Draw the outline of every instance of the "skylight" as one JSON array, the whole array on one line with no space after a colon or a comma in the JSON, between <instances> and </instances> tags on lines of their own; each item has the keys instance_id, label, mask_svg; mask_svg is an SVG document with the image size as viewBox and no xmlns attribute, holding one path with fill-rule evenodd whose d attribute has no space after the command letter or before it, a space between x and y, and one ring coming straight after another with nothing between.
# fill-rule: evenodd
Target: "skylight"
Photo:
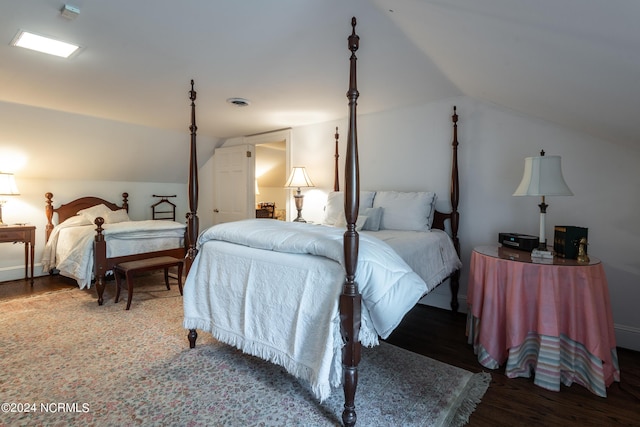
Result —
<instances>
[{"instance_id":1,"label":"skylight","mask_svg":"<svg viewBox=\"0 0 640 427\"><path fill-rule=\"evenodd\" d=\"M24 31L20 31L11 43L11 45L25 48L53 55L65 58L67 58L79 49L79 46L35 34Z\"/></svg>"}]
</instances>

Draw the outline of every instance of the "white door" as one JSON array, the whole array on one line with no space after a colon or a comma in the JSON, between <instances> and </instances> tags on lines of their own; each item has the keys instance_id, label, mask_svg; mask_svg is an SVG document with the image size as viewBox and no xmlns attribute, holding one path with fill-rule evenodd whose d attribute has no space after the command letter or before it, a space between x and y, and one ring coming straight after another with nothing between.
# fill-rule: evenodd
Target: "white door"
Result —
<instances>
[{"instance_id":1,"label":"white door","mask_svg":"<svg viewBox=\"0 0 640 427\"><path fill-rule=\"evenodd\" d=\"M214 224L240 220L255 217L255 193L248 190L254 188L254 145L244 145L217 148L214 153L214 163L215 171L214 178L215 184Z\"/></svg>"}]
</instances>

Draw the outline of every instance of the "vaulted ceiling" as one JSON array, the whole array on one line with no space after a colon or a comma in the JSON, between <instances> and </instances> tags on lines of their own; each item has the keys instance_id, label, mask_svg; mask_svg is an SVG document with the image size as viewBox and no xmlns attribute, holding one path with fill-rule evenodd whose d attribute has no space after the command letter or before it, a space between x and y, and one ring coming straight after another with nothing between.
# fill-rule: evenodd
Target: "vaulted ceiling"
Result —
<instances>
[{"instance_id":1,"label":"vaulted ceiling","mask_svg":"<svg viewBox=\"0 0 640 427\"><path fill-rule=\"evenodd\" d=\"M368 113L465 95L593 134L617 143L637 146L640 142L640 85L636 84L640 73L640 33L637 29L640 5L636 0L543 0L524 2L497 0L189 0L182 2L162 0L75 0L68 2L81 11L74 21L60 15L64 2L53 0L3 1L0 5L0 101L166 130L183 131L188 127L189 80L196 80L199 133L218 139L343 118L347 113L348 58L347 39L352 15L357 17L361 46L358 53L360 101L359 113ZM81 52L67 61L8 45L20 28L82 45ZM249 107L235 107L225 101L235 96L250 100Z\"/></svg>"}]
</instances>

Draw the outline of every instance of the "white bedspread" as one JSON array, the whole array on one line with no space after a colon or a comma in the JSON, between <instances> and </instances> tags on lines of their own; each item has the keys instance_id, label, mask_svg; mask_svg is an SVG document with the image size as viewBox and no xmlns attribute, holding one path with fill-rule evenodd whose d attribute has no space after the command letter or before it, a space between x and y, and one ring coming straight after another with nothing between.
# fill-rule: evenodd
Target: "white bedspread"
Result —
<instances>
[{"instance_id":1,"label":"white bedspread","mask_svg":"<svg viewBox=\"0 0 640 427\"><path fill-rule=\"evenodd\" d=\"M47 272L55 267L62 275L75 279L80 288L90 287L93 276L94 261L93 254L94 249L95 225L77 225L86 223L80 222L78 217L74 217L54 227L45 248L42 259L43 271ZM182 246L186 225L174 221L156 220L145 220L143 221L129 221L103 225L105 240L107 244L107 257L120 256L138 253L169 249Z\"/></svg>"},{"instance_id":2,"label":"white bedspread","mask_svg":"<svg viewBox=\"0 0 640 427\"><path fill-rule=\"evenodd\" d=\"M185 328L207 330L218 339L252 354L281 365L294 375L308 381L317 397L322 400L330 394L331 386L339 386L342 376L338 302L344 280L343 230L327 226L256 219L221 224L204 231L198 241L200 251L188 275L184 289ZM360 235L359 254L356 278L363 301L360 340L366 346L378 345L378 335L386 339L406 314L428 290L426 284L400 257L389 245L371 236Z\"/></svg>"}]
</instances>

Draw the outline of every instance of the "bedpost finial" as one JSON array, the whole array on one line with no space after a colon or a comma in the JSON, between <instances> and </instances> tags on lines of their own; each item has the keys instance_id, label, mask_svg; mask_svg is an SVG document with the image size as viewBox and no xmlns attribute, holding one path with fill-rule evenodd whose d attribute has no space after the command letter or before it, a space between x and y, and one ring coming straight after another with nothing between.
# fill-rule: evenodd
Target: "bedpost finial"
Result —
<instances>
[{"instance_id":1,"label":"bedpost finial","mask_svg":"<svg viewBox=\"0 0 640 427\"><path fill-rule=\"evenodd\" d=\"M195 101L196 99L196 92L194 89L194 81L195 80L191 79L191 89L189 92L190 99L191 101Z\"/></svg>"},{"instance_id":2,"label":"bedpost finial","mask_svg":"<svg viewBox=\"0 0 640 427\"><path fill-rule=\"evenodd\" d=\"M453 109L453 111L452 120L454 124L456 124L458 120L457 109L457 108L454 104Z\"/></svg>"},{"instance_id":3,"label":"bedpost finial","mask_svg":"<svg viewBox=\"0 0 640 427\"><path fill-rule=\"evenodd\" d=\"M356 34L355 29L356 23L356 19L354 16L352 19L352 34L348 37L349 51L350 49L354 55L357 50L358 50L359 46L359 36Z\"/></svg>"}]
</instances>

